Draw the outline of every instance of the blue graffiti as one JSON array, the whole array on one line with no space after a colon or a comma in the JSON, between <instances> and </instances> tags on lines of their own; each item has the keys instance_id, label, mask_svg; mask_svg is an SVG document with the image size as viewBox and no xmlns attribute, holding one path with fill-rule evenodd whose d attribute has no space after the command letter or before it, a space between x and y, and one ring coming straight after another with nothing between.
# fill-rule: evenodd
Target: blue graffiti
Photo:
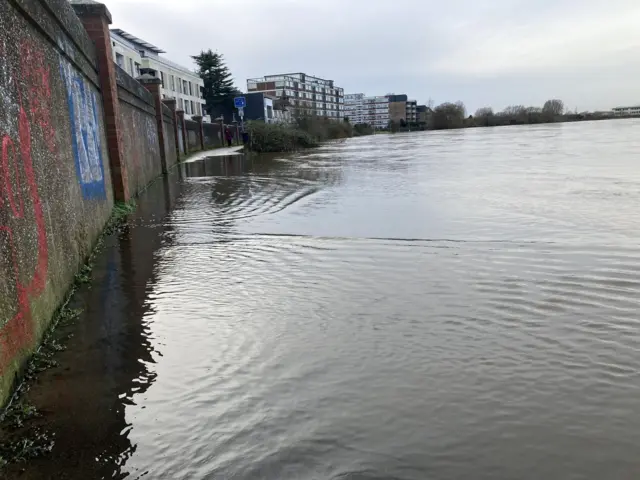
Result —
<instances>
[{"instance_id":1,"label":"blue graffiti","mask_svg":"<svg viewBox=\"0 0 640 480\"><path fill-rule=\"evenodd\" d=\"M96 95L81 75L72 66L68 61L60 57L60 71L66 88L76 172L84 199L102 199L106 197L100 128Z\"/></svg>"}]
</instances>

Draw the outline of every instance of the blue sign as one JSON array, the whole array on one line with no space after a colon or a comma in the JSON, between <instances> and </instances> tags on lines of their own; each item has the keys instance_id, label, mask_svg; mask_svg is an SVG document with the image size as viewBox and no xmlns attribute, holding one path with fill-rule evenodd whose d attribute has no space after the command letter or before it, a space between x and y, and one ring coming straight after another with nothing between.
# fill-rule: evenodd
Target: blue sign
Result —
<instances>
[{"instance_id":1,"label":"blue sign","mask_svg":"<svg viewBox=\"0 0 640 480\"><path fill-rule=\"evenodd\" d=\"M244 97L235 97L234 100L234 104L235 108L245 108L246 106L246 98Z\"/></svg>"}]
</instances>

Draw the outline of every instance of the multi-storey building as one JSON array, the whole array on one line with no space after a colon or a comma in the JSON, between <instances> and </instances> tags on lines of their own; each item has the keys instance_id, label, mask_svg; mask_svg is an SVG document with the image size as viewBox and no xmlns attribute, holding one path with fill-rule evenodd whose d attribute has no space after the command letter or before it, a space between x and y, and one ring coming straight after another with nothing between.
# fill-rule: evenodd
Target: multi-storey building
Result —
<instances>
[{"instance_id":1,"label":"multi-storey building","mask_svg":"<svg viewBox=\"0 0 640 480\"><path fill-rule=\"evenodd\" d=\"M636 116L640 115L640 106L632 106L628 107L617 107L612 109L614 115L619 116Z\"/></svg>"},{"instance_id":2,"label":"multi-storey building","mask_svg":"<svg viewBox=\"0 0 640 480\"><path fill-rule=\"evenodd\" d=\"M140 75L141 71L157 75L162 81L161 91L163 98L176 100L178 109L184 111L187 118L196 115L204 115L205 101L202 97L203 80L191 70L175 63L161 56L164 51L120 29L114 29L110 31L114 61L132 76L136 77Z\"/></svg>"},{"instance_id":3,"label":"multi-storey building","mask_svg":"<svg viewBox=\"0 0 640 480\"><path fill-rule=\"evenodd\" d=\"M389 123L389 99L385 96L375 96L371 97L365 97L363 100L363 116L364 122L377 128L387 128Z\"/></svg>"},{"instance_id":4,"label":"multi-storey building","mask_svg":"<svg viewBox=\"0 0 640 480\"><path fill-rule=\"evenodd\" d=\"M371 96L367 97L360 93L356 94L349 94L345 96L345 116L349 118L350 123L355 124L368 124L380 129L388 127L389 121L389 99L385 96Z\"/></svg>"},{"instance_id":5,"label":"multi-storey building","mask_svg":"<svg viewBox=\"0 0 640 480\"><path fill-rule=\"evenodd\" d=\"M352 124L364 123L375 126L377 128L388 128L390 120L400 124L420 124L421 118L418 111L423 111L422 117L426 118L427 106L417 106L417 101L408 99L406 94L390 94L383 96L375 96L367 97L360 93L356 94L349 94L345 96L345 115Z\"/></svg>"},{"instance_id":6,"label":"multi-storey building","mask_svg":"<svg viewBox=\"0 0 640 480\"><path fill-rule=\"evenodd\" d=\"M323 79L302 73L290 73L286 74L269 75L259 78L247 79L247 92L263 92L278 98L287 97L293 114L313 114L339 120L345 116L344 89L335 86L334 81Z\"/></svg>"},{"instance_id":7,"label":"multi-storey building","mask_svg":"<svg viewBox=\"0 0 640 480\"><path fill-rule=\"evenodd\" d=\"M407 100L406 105L406 122L410 124L418 123L417 101L413 100Z\"/></svg>"},{"instance_id":8,"label":"multi-storey building","mask_svg":"<svg viewBox=\"0 0 640 480\"><path fill-rule=\"evenodd\" d=\"M418 121L417 119L418 124L425 126L429 125L432 112L431 108L425 105L418 105L417 108Z\"/></svg>"},{"instance_id":9,"label":"multi-storey building","mask_svg":"<svg viewBox=\"0 0 640 480\"><path fill-rule=\"evenodd\" d=\"M344 97L345 105L344 116L349 119L349 122L354 125L364 123L363 110L363 105L364 93L357 93L355 94L346 94Z\"/></svg>"},{"instance_id":10,"label":"multi-storey building","mask_svg":"<svg viewBox=\"0 0 640 480\"><path fill-rule=\"evenodd\" d=\"M389 100L389 117L390 121L401 124L402 123L406 123L407 119L407 107L408 99L407 95L403 94L395 95L397 94L391 94L387 96Z\"/></svg>"}]
</instances>

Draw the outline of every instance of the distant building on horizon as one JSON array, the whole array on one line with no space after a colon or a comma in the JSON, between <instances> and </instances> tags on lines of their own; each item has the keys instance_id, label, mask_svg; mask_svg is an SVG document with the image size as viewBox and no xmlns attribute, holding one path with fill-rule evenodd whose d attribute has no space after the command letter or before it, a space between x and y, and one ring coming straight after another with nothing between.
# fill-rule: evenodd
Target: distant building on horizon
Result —
<instances>
[{"instance_id":1,"label":"distant building on horizon","mask_svg":"<svg viewBox=\"0 0 640 480\"><path fill-rule=\"evenodd\" d=\"M354 125L357 124L361 124L365 123L363 115L363 100L365 96L363 93L355 93L351 94L346 94L344 97L345 105L344 114L345 118L348 118L350 123Z\"/></svg>"},{"instance_id":2,"label":"distant building on horizon","mask_svg":"<svg viewBox=\"0 0 640 480\"><path fill-rule=\"evenodd\" d=\"M612 109L613 112L615 116L639 116L640 114L640 106L632 106L628 107L617 107Z\"/></svg>"},{"instance_id":3,"label":"distant building on horizon","mask_svg":"<svg viewBox=\"0 0 640 480\"><path fill-rule=\"evenodd\" d=\"M267 75L263 77L247 79L247 89L248 93L257 92L263 92L279 99L287 98L290 111L294 114L313 114L336 120L343 120L345 110L344 89L336 86L333 81L301 73L284 73L286 74Z\"/></svg>"},{"instance_id":4,"label":"distant building on horizon","mask_svg":"<svg viewBox=\"0 0 640 480\"><path fill-rule=\"evenodd\" d=\"M110 33L114 58L114 62L134 78L140 76L141 70L154 70L162 81L161 92L163 98L176 100L178 110L184 110L186 118L190 119L194 115L207 115L204 111L205 103L202 93L204 82L194 71L173 62L161 56L164 51L153 45L120 29L111 29Z\"/></svg>"},{"instance_id":5,"label":"distant building on horizon","mask_svg":"<svg viewBox=\"0 0 640 480\"><path fill-rule=\"evenodd\" d=\"M377 128L388 128L391 121L401 125L403 124L416 125L422 123L426 124L427 108L424 104L419 106L415 100L410 100L406 94L389 94L382 96L366 96L361 93L345 95L345 115L353 125L362 123L371 125Z\"/></svg>"},{"instance_id":6,"label":"distant building on horizon","mask_svg":"<svg viewBox=\"0 0 640 480\"><path fill-rule=\"evenodd\" d=\"M389 117L390 121L400 124L407 122L407 114L408 106L407 108L408 96L405 94L388 94L389 102Z\"/></svg>"},{"instance_id":7,"label":"distant building on horizon","mask_svg":"<svg viewBox=\"0 0 640 480\"><path fill-rule=\"evenodd\" d=\"M366 96L360 92L356 94L349 94L345 95L345 115L351 124L368 124L380 129L387 128L389 123L389 99L385 96Z\"/></svg>"},{"instance_id":8,"label":"distant building on horizon","mask_svg":"<svg viewBox=\"0 0 640 480\"><path fill-rule=\"evenodd\" d=\"M417 120L418 124L425 126L429 125L430 119L433 112L431 108L426 105L417 105L417 115L418 119Z\"/></svg>"}]
</instances>

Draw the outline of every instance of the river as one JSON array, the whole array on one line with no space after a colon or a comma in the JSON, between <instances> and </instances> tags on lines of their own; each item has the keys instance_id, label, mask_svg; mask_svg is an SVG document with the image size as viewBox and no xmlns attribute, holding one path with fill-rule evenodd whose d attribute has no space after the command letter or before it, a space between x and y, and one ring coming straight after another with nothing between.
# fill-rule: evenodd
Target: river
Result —
<instances>
[{"instance_id":1,"label":"river","mask_svg":"<svg viewBox=\"0 0 640 480\"><path fill-rule=\"evenodd\" d=\"M229 160L213 159L189 164L145 193L126 230L110 239L97 261L93 284L78 295L84 312L59 359L60 366L47 371L29 393L32 402L45 413L42 423L56 438L52 454L25 464L19 478L51 478L420 480L425 479L628 479L640 477L640 374L640 163L640 121L621 120L597 122L384 135L351 139L295 155Z\"/></svg>"}]
</instances>

